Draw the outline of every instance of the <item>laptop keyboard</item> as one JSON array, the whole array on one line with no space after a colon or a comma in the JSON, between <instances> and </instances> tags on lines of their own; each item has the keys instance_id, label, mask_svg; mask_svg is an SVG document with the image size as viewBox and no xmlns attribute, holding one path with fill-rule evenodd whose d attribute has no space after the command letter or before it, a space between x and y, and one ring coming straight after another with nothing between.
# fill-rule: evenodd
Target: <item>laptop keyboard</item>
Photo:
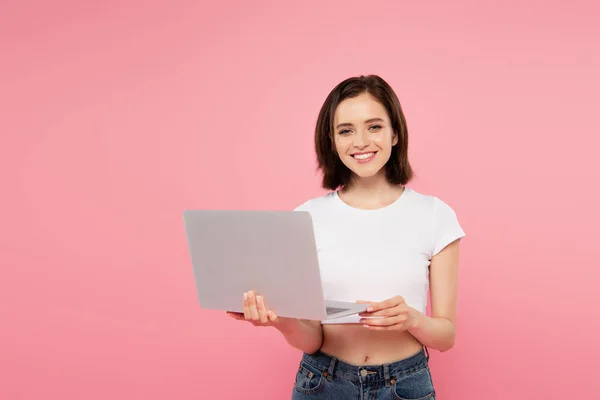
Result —
<instances>
[{"instance_id":1,"label":"laptop keyboard","mask_svg":"<svg viewBox=\"0 0 600 400\"><path fill-rule=\"evenodd\" d=\"M340 312L343 312L349 310L348 308L342 308L330 307L326 307L326 312L328 315Z\"/></svg>"}]
</instances>

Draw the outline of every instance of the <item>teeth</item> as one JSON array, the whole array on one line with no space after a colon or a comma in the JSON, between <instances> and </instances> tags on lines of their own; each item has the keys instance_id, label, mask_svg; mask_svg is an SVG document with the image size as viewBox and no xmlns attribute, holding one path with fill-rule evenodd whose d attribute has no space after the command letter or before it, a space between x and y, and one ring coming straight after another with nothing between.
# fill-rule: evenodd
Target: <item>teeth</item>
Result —
<instances>
[{"instance_id":1,"label":"teeth","mask_svg":"<svg viewBox=\"0 0 600 400\"><path fill-rule=\"evenodd\" d=\"M374 155L374 153L367 153L363 154L358 154L354 155L354 158L361 160L366 159Z\"/></svg>"}]
</instances>

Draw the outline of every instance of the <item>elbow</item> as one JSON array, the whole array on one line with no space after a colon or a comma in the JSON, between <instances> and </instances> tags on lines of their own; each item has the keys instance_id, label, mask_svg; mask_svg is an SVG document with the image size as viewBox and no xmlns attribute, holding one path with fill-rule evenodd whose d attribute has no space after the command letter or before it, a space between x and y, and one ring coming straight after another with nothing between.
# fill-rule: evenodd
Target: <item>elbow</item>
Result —
<instances>
[{"instance_id":1,"label":"elbow","mask_svg":"<svg viewBox=\"0 0 600 400\"><path fill-rule=\"evenodd\" d=\"M321 331L321 334L317 336L313 342L308 346L307 345L304 351L306 354L310 354L311 355L317 353L322 347L324 341L323 336Z\"/></svg>"},{"instance_id":2,"label":"elbow","mask_svg":"<svg viewBox=\"0 0 600 400\"><path fill-rule=\"evenodd\" d=\"M454 348L456 341L456 336L454 332L452 332L452 333L448 339L444 341L438 349L441 352L446 352Z\"/></svg>"},{"instance_id":3,"label":"elbow","mask_svg":"<svg viewBox=\"0 0 600 400\"><path fill-rule=\"evenodd\" d=\"M315 354L320 350L321 346L313 346L311 347L307 347L306 349L302 349L300 350L309 355L311 355Z\"/></svg>"},{"instance_id":4,"label":"elbow","mask_svg":"<svg viewBox=\"0 0 600 400\"><path fill-rule=\"evenodd\" d=\"M322 341L317 341L319 342L314 341L316 342L300 343L294 346L294 344L290 343L291 345L306 354L311 355L315 354L321 349L322 345Z\"/></svg>"},{"instance_id":5,"label":"elbow","mask_svg":"<svg viewBox=\"0 0 600 400\"><path fill-rule=\"evenodd\" d=\"M316 353L322 348L323 342L323 338L322 333L320 330L321 327L319 325L319 331L312 335L308 335L299 337L291 338L286 338L288 343L293 347L309 355L312 355Z\"/></svg>"},{"instance_id":6,"label":"elbow","mask_svg":"<svg viewBox=\"0 0 600 400\"><path fill-rule=\"evenodd\" d=\"M447 352L454 348L455 343L453 342L446 344L438 349L441 352Z\"/></svg>"},{"instance_id":7,"label":"elbow","mask_svg":"<svg viewBox=\"0 0 600 400\"><path fill-rule=\"evenodd\" d=\"M440 336L439 336L435 347L437 351L444 352L449 351L454 348L456 341L456 330L454 324L451 324L445 332Z\"/></svg>"}]
</instances>

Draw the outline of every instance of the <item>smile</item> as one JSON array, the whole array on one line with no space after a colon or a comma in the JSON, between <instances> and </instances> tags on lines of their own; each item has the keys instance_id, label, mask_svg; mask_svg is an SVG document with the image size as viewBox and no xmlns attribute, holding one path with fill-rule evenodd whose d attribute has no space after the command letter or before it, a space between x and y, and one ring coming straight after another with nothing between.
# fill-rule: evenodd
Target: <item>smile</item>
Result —
<instances>
[{"instance_id":1,"label":"smile","mask_svg":"<svg viewBox=\"0 0 600 400\"><path fill-rule=\"evenodd\" d=\"M366 153L362 153L352 154L351 156L359 162L363 163L366 162L370 161L375 156L376 152L370 152Z\"/></svg>"}]
</instances>

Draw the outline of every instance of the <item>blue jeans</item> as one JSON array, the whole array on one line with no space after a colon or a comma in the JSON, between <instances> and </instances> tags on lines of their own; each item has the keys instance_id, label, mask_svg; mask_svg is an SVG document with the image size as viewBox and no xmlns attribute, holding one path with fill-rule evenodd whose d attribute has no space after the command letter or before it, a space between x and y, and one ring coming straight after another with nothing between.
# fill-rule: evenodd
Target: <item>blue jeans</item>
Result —
<instances>
[{"instance_id":1,"label":"blue jeans","mask_svg":"<svg viewBox=\"0 0 600 400\"><path fill-rule=\"evenodd\" d=\"M428 363L429 358L426 348L412 356L394 363L379 365L356 366L341 361L329 355L319 352L312 355L304 354L298 369L292 396L292 400L328 399L358 400L379 399L423 400L435 400L435 392Z\"/></svg>"}]
</instances>

